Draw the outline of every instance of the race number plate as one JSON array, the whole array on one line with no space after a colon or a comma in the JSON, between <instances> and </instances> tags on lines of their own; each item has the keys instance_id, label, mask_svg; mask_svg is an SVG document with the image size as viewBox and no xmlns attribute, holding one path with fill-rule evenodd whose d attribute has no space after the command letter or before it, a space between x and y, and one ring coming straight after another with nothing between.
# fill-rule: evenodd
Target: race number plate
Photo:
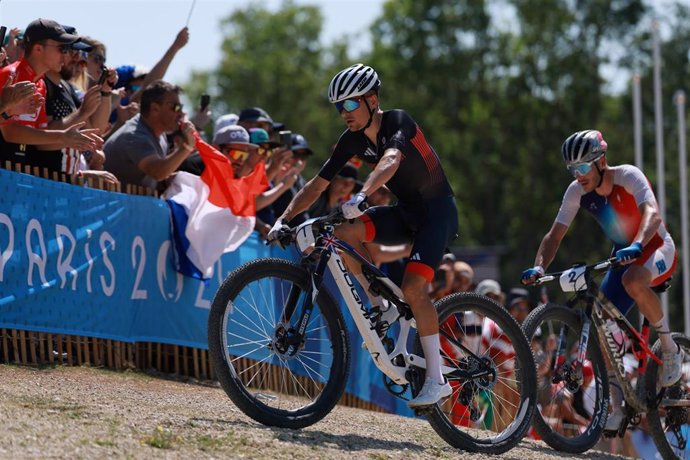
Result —
<instances>
[{"instance_id":1,"label":"race number plate","mask_svg":"<svg viewBox=\"0 0 690 460\"><path fill-rule=\"evenodd\" d=\"M585 277L586 266L577 266L563 272L560 277L560 285L563 292L574 292L588 289Z\"/></svg>"}]
</instances>

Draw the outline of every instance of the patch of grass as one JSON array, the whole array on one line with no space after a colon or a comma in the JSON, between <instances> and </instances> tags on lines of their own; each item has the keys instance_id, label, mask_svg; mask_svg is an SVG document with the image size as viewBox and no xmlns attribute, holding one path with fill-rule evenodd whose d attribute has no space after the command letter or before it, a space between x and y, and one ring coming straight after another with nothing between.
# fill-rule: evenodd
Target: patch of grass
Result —
<instances>
[{"instance_id":1,"label":"patch of grass","mask_svg":"<svg viewBox=\"0 0 690 460\"><path fill-rule=\"evenodd\" d=\"M97 439L93 442L97 445L101 447L115 447L116 445L117 444L113 441L108 439Z\"/></svg>"},{"instance_id":2,"label":"patch of grass","mask_svg":"<svg viewBox=\"0 0 690 460\"><path fill-rule=\"evenodd\" d=\"M388 460L391 458L386 454L378 453L374 452L376 453L369 453L368 456L370 459L375 460Z\"/></svg>"},{"instance_id":3,"label":"patch of grass","mask_svg":"<svg viewBox=\"0 0 690 460\"><path fill-rule=\"evenodd\" d=\"M246 435L237 435L233 430L221 436L201 435L187 439L188 442L195 445L202 451L214 451L226 449L231 449L234 453L249 452L253 449L254 443L251 438Z\"/></svg>"},{"instance_id":4,"label":"patch of grass","mask_svg":"<svg viewBox=\"0 0 690 460\"><path fill-rule=\"evenodd\" d=\"M182 437L158 425L153 434L144 438L143 443L152 447L160 449L173 449L175 444L182 441Z\"/></svg>"},{"instance_id":5,"label":"patch of grass","mask_svg":"<svg viewBox=\"0 0 690 460\"><path fill-rule=\"evenodd\" d=\"M224 437L216 437L205 435L201 435L193 439L193 441L200 450L204 451L208 451L217 450L223 447L227 443L227 439Z\"/></svg>"},{"instance_id":6,"label":"patch of grass","mask_svg":"<svg viewBox=\"0 0 690 460\"><path fill-rule=\"evenodd\" d=\"M73 419L80 419L86 411L86 407L76 403L70 402L57 401L53 399L37 395L33 396L25 396L20 398L18 402L21 407L28 409L38 410L42 412L55 412Z\"/></svg>"},{"instance_id":7,"label":"patch of grass","mask_svg":"<svg viewBox=\"0 0 690 460\"><path fill-rule=\"evenodd\" d=\"M447 452L440 448L439 447L431 446L432 447L427 447L429 453L433 456L437 458L447 459L450 458Z\"/></svg>"}]
</instances>

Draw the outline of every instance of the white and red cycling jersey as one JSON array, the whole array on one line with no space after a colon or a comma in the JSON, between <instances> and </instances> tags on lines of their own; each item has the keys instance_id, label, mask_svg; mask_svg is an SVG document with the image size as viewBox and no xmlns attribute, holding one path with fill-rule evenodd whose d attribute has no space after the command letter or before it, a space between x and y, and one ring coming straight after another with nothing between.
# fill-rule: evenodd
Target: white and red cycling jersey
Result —
<instances>
[{"instance_id":1,"label":"white and red cycling jersey","mask_svg":"<svg viewBox=\"0 0 690 460\"><path fill-rule=\"evenodd\" d=\"M596 191L585 193L580 184L575 180L570 184L565 193L561 207L555 221L569 227L581 207L591 214L600 225L606 235L615 245L614 251L630 245L638 233L642 218L639 206L646 202L650 203L657 207L657 202L651 186L647 178L637 167L630 165L622 165L609 168L613 175L613 187L611 193L606 196L599 195ZM643 266L649 270L653 278L652 285L658 285L672 274L676 266L677 258L674 242L662 221L654 237L644 246L642 256L637 259L634 264Z\"/></svg>"}]
</instances>

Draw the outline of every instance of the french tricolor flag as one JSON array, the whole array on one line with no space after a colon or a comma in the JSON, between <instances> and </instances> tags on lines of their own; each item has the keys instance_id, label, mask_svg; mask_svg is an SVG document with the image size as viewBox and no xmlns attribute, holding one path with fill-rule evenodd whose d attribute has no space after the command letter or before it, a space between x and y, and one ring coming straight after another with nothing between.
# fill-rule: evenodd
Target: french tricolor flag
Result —
<instances>
[{"instance_id":1,"label":"french tricolor flag","mask_svg":"<svg viewBox=\"0 0 690 460\"><path fill-rule=\"evenodd\" d=\"M163 195L171 210L172 228L176 268L181 274L200 279L209 279L213 272L213 266L223 253L235 250L247 239L254 229L256 212L256 196L267 189L268 183L263 162L259 162L250 175L236 180L229 159L197 136L196 146L206 168L200 177L186 172L178 172Z\"/></svg>"}]
</instances>

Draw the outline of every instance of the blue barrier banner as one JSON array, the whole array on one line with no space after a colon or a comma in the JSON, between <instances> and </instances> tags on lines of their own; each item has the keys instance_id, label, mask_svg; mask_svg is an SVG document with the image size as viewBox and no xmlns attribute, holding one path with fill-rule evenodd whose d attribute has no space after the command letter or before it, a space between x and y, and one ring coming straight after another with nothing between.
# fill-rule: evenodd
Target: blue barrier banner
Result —
<instances>
[{"instance_id":1,"label":"blue barrier banner","mask_svg":"<svg viewBox=\"0 0 690 460\"><path fill-rule=\"evenodd\" d=\"M237 251L224 255L216 265L214 278L207 283L184 277L173 269L169 224L171 212L164 201L150 197L142 197L85 188L0 169L0 327L108 338L127 342L150 341L206 348L206 322L212 298L224 276L242 262L267 255L271 252L254 237Z\"/></svg>"},{"instance_id":2,"label":"blue barrier banner","mask_svg":"<svg viewBox=\"0 0 690 460\"><path fill-rule=\"evenodd\" d=\"M163 200L85 188L0 169L0 328L5 328L112 339L127 342L159 342L207 349L207 318L213 297L225 276L243 263L259 258L272 256L297 260L296 251L268 247L253 234L238 250L223 255L216 264L213 278L206 282L182 276L173 269L169 208ZM333 296L340 302L348 327L352 353L351 372L346 391L366 401L374 402L389 411L403 415L412 415L401 400L394 397L384 388L383 378L367 352L360 347L362 340L349 313L338 296ZM333 284L329 283L333 294L338 294Z\"/></svg>"}]
</instances>

